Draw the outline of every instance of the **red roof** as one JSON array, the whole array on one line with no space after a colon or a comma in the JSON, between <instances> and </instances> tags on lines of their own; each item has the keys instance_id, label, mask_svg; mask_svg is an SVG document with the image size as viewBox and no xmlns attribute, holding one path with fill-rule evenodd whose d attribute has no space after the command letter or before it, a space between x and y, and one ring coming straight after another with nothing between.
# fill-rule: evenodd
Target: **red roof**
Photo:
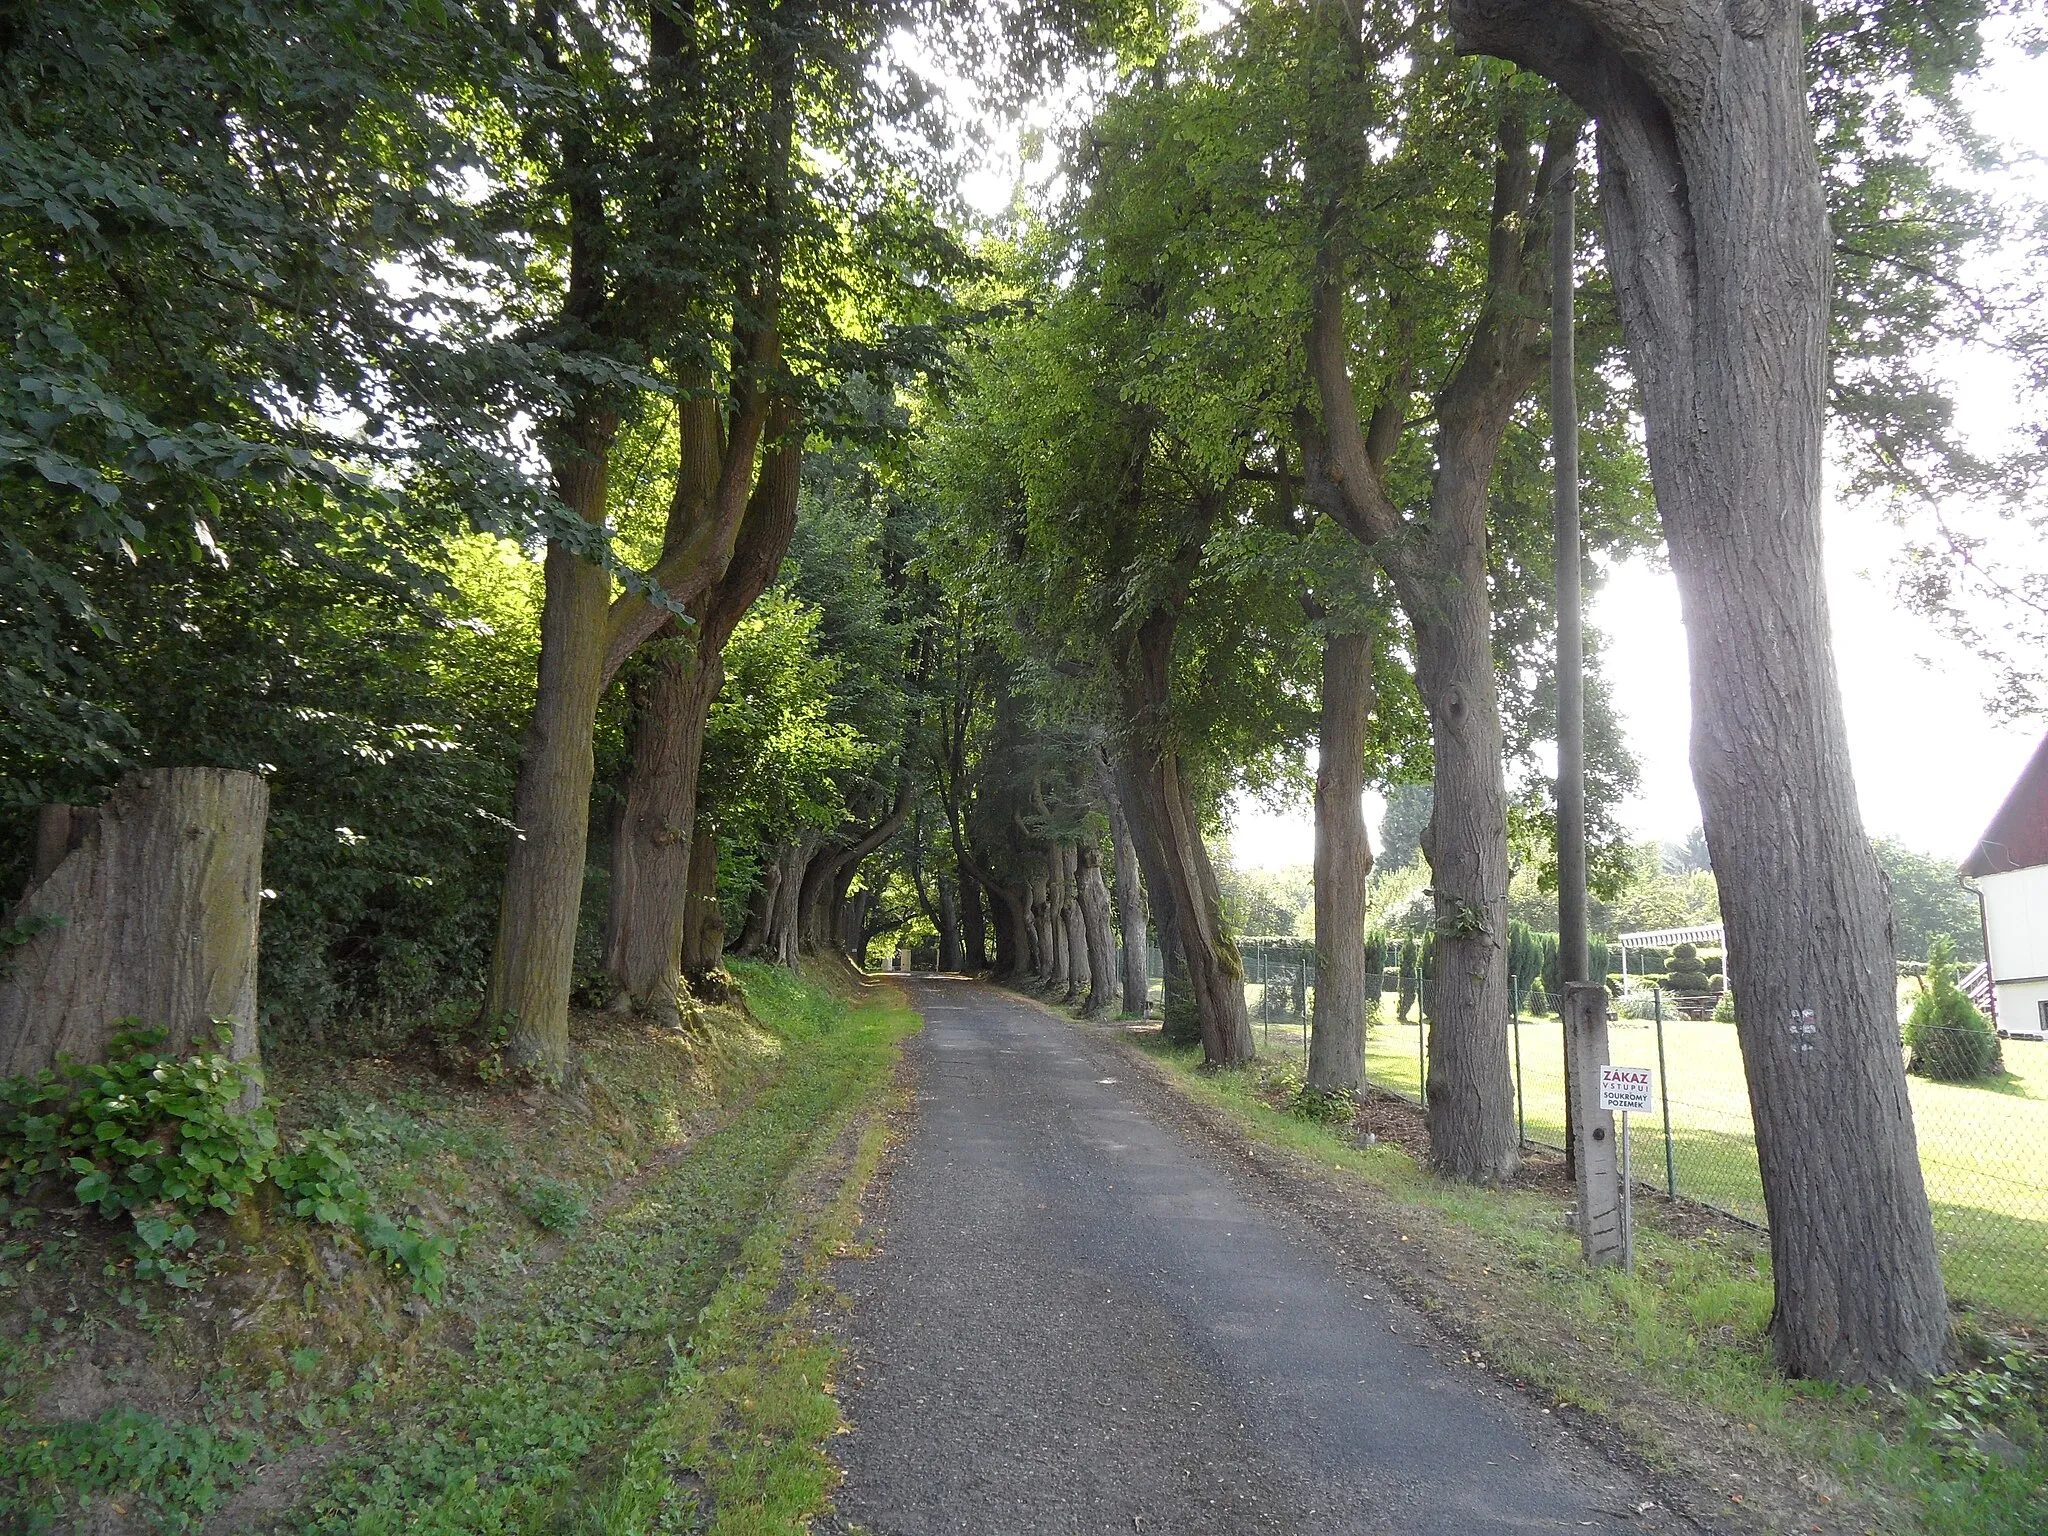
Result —
<instances>
[{"instance_id":1,"label":"red roof","mask_svg":"<svg viewBox=\"0 0 2048 1536\"><path fill-rule=\"evenodd\" d=\"M2012 871L2048 864L2048 736L2044 738L1962 868L1962 874L1973 877Z\"/></svg>"}]
</instances>

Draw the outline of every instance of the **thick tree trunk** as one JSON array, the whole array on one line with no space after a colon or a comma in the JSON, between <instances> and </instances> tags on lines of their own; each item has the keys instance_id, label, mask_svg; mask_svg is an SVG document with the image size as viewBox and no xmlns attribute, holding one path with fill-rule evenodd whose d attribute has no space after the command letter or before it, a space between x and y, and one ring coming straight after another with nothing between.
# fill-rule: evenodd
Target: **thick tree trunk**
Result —
<instances>
[{"instance_id":1,"label":"thick tree trunk","mask_svg":"<svg viewBox=\"0 0 2048 1536\"><path fill-rule=\"evenodd\" d=\"M1053 952L1047 915L1046 883L1042 872L1025 883L1026 928L1029 946L1029 971L1034 982L1041 987L1048 982L1051 971Z\"/></svg>"},{"instance_id":2,"label":"thick tree trunk","mask_svg":"<svg viewBox=\"0 0 2048 1536\"><path fill-rule=\"evenodd\" d=\"M30 1074L54 1066L60 1054L86 1063L103 1061L116 1024L130 1018L167 1030L167 1055L217 1050L216 1020L231 1027L230 1057L254 1062L257 1057L258 937L268 790L258 774L210 768L155 769L125 777L104 806L43 817L36 878L8 917L58 919L9 953L0 977L0 1076Z\"/></svg>"},{"instance_id":3,"label":"thick tree trunk","mask_svg":"<svg viewBox=\"0 0 2048 1536\"><path fill-rule=\"evenodd\" d=\"M718 892L718 835L709 818L703 815L701 809L694 823L685 902L681 966L694 988L722 964L725 930L723 911Z\"/></svg>"},{"instance_id":4,"label":"thick tree trunk","mask_svg":"<svg viewBox=\"0 0 2048 1536\"><path fill-rule=\"evenodd\" d=\"M1085 935L1084 945L1089 983L1083 1010L1090 1018L1115 1014L1118 1003L1118 981L1109 896L1102 874L1100 850L1092 839L1084 839L1077 849L1079 907Z\"/></svg>"},{"instance_id":5,"label":"thick tree trunk","mask_svg":"<svg viewBox=\"0 0 2048 1536\"><path fill-rule=\"evenodd\" d=\"M1172 893L1173 929L1188 992L1199 1021L1205 1064L1212 1066L1236 1065L1251 1060L1254 1051L1243 987L1242 963L1235 944L1223 931L1220 890L1201 835L1198 809L1182 776L1177 756L1167 750L1143 753L1136 776L1138 818L1150 827L1161 857L1163 885Z\"/></svg>"},{"instance_id":6,"label":"thick tree trunk","mask_svg":"<svg viewBox=\"0 0 2048 1536\"><path fill-rule=\"evenodd\" d=\"M1220 890L1201 833L1199 810L1174 750L1162 737L1170 696L1169 672L1176 617L1158 613L1141 624L1123 670L1126 716L1136 737L1128 763L1134 821L1144 825L1159 865L1160 886L1148 885L1155 909L1170 903L1173 927L1189 993L1199 1021L1206 1066L1238 1065L1255 1054L1244 995L1242 962L1234 941L1224 931Z\"/></svg>"},{"instance_id":7,"label":"thick tree trunk","mask_svg":"<svg viewBox=\"0 0 2048 1536\"><path fill-rule=\"evenodd\" d=\"M1014 979L1028 973L1031 961L1029 928L1025 901L1014 887L1000 883L985 887L991 898L990 913L995 935L995 974L1002 979Z\"/></svg>"},{"instance_id":8,"label":"thick tree trunk","mask_svg":"<svg viewBox=\"0 0 2048 1536\"><path fill-rule=\"evenodd\" d=\"M1162 1032L1164 1039L1177 1044L1197 1043L1202 1037L1201 1024L1189 983L1181 945L1173 889L1167 877L1165 858L1149 820L1141 813L1138 771L1133 750L1117 760L1116 770L1119 792L1126 810L1162 960Z\"/></svg>"},{"instance_id":9,"label":"thick tree trunk","mask_svg":"<svg viewBox=\"0 0 2048 1536\"><path fill-rule=\"evenodd\" d=\"M964 967L960 936L960 911L953 880L941 873L937 878L938 970L948 973L959 972Z\"/></svg>"},{"instance_id":10,"label":"thick tree trunk","mask_svg":"<svg viewBox=\"0 0 2048 1536\"><path fill-rule=\"evenodd\" d=\"M1135 843L1116 773L1105 750L1097 753L1098 780L1111 827L1116 888L1115 905L1121 941L1122 1010L1125 1016L1141 1018L1146 1014L1148 1001L1147 951L1149 916Z\"/></svg>"},{"instance_id":11,"label":"thick tree trunk","mask_svg":"<svg viewBox=\"0 0 2048 1536\"><path fill-rule=\"evenodd\" d=\"M668 1022L678 1022L685 921L697 804L697 786L708 716L723 681L723 648L744 613L773 580L795 531L801 446L793 431L767 453L724 573L693 608L693 625L680 634L672 621L648 670L631 683L630 760L615 825L605 951L606 970L627 1004ZM683 447L705 459L697 472L702 496L715 491L716 444L685 430Z\"/></svg>"},{"instance_id":12,"label":"thick tree trunk","mask_svg":"<svg viewBox=\"0 0 2048 1536\"><path fill-rule=\"evenodd\" d=\"M963 870L957 888L959 893L963 952L961 969L969 974L979 974L988 967L987 928L979 880Z\"/></svg>"},{"instance_id":13,"label":"thick tree trunk","mask_svg":"<svg viewBox=\"0 0 2048 1536\"><path fill-rule=\"evenodd\" d=\"M594 760L592 734L604 677L604 655L611 582L606 571L563 543L552 542L546 553L537 698L523 747L514 803L515 834L507 862L497 939L482 1008L485 1017L509 1021L509 1051L517 1063L543 1080L560 1081L569 1066L568 1007L576 932L583 891ZM553 457L557 493L570 510L595 528L605 524L609 452L617 418L592 412L576 422Z\"/></svg>"},{"instance_id":14,"label":"thick tree trunk","mask_svg":"<svg viewBox=\"0 0 2048 1536\"><path fill-rule=\"evenodd\" d=\"M720 670L715 656L707 669L700 664L702 647L674 634L657 642L660 651L630 685L629 764L615 817L604 959L606 971L628 1006L670 1026L680 1025L681 957L696 809L696 788L711 697L717 692Z\"/></svg>"},{"instance_id":15,"label":"thick tree trunk","mask_svg":"<svg viewBox=\"0 0 2048 1536\"><path fill-rule=\"evenodd\" d=\"M1829 295L1829 236L1806 95L1802 10L1782 0L1699 7L1670 0L1453 0L1460 46L1504 55L1550 76L1595 116L1613 282L1644 403L1651 467L1686 619L1693 689L1692 763L1721 892L1731 970L1743 979L1742 1038L1778 1287L1772 1332L1780 1361L1791 1373L1853 1382L1910 1380L1940 1369L1950 1326L1898 1045L1887 898L1861 822L1832 657L1820 527Z\"/></svg>"},{"instance_id":16,"label":"thick tree trunk","mask_svg":"<svg viewBox=\"0 0 2048 1536\"><path fill-rule=\"evenodd\" d=\"M1077 1006L1083 1003L1093 986L1093 975L1080 887L1079 851L1076 844L1066 843L1060 849L1063 877L1063 903L1066 1001Z\"/></svg>"},{"instance_id":17,"label":"thick tree trunk","mask_svg":"<svg viewBox=\"0 0 2048 1536\"><path fill-rule=\"evenodd\" d=\"M1363 811L1365 736L1374 701L1372 637L1360 632L1328 635L1323 652L1321 719L1315 807L1314 900L1316 947L1316 977L1313 1021L1306 1081L1309 1088L1320 1093L1361 1095L1364 1090L1365 1021L1369 1004L1364 943L1365 890L1373 861Z\"/></svg>"}]
</instances>

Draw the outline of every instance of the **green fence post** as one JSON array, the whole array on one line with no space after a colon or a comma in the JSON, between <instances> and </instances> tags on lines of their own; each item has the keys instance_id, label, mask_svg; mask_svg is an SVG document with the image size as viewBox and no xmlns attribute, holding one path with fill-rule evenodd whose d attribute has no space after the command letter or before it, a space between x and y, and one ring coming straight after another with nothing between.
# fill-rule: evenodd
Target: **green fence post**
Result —
<instances>
[{"instance_id":1,"label":"green fence post","mask_svg":"<svg viewBox=\"0 0 2048 1536\"><path fill-rule=\"evenodd\" d=\"M1669 1198L1676 1200L1675 1162L1673 1148L1661 1002L1661 988L1653 983L1653 1015L1655 1023L1658 1055L1658 1073L1662 1102L1663 1135L1667 1167L1667 1193Z\"/></svg>"},{"instance_id":2,"label":"green fence post","mask_svg":"<svg viewBox=\"0 0 2048 1536\"><path fill-rule=\"evenodd\" d=\"M1519 1033L1520 1025L1520 998L1518 977L1511 977L1511 1000L1512 1010L1511 1023L1514 1035L1515 1086L1518 1129L1518 1148L1527 1145L1525 1107Z\"/></svg>"}]
</instances>

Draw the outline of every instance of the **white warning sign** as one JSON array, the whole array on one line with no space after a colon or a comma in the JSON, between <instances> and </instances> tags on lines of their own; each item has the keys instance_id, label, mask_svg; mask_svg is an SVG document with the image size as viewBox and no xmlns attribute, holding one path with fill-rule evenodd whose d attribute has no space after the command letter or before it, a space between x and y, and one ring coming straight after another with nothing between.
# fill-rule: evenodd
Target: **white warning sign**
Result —
<instances>
[{"instance_id":1,"label":"white warning sign","mask_svg":"<svg viewBox=\"0 0 2048 1536\"><path fill-rule=\"evenodd\" d=\"M1647 1113L1652 1109L1653 1070L1646 1067L1603 1065L1600 1070L1599 1108L1614 1112Z\"/></svg>"}]
</instances>

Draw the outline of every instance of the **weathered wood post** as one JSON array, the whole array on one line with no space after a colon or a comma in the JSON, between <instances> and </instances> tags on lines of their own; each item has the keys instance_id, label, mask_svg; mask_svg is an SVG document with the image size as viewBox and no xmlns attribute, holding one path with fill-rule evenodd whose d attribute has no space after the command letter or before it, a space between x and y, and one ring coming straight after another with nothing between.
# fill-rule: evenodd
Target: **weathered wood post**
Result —
<instances>
[{"instance_id":1,"label":"weathered wood post","mask_svg":"<svg viewBox=\"0 0 2048 1536\"><path fill-rule=\"evenodd\" d=\"M0 986L0 1074L17 1075L52 1067L60 1054L84 1061L104 1060L115 1022L133 1017L168 1031L166 1050L181 1054L212 1045L214 1019L231 1024L235 1060L257 1058L256 995L262 847L267 815L267 785L254 772L183 768L130 774L101 808L48 807L39 819L35 878L8 916L58 920L16 949Z\"/></svg>"},{"instance_id":2,"label":"weathered wood post","mask_svg":"<svg viewBox=\"0 0 2048 1536\"><path fill-rule=\"evenodd\" d=\"M1602 984L1576 982L1565 984L1562 1011L1567 1059L1570 1066L1577 1198L1577 1227L1586 1261L1594 1267L1619 1266L1625 1259L1625 1243L1621 1205L1622 1193L1614 1115L1600 1107L1600 1068L1608 1062L1608 993Z\"/></svg>"}]
</instances>

